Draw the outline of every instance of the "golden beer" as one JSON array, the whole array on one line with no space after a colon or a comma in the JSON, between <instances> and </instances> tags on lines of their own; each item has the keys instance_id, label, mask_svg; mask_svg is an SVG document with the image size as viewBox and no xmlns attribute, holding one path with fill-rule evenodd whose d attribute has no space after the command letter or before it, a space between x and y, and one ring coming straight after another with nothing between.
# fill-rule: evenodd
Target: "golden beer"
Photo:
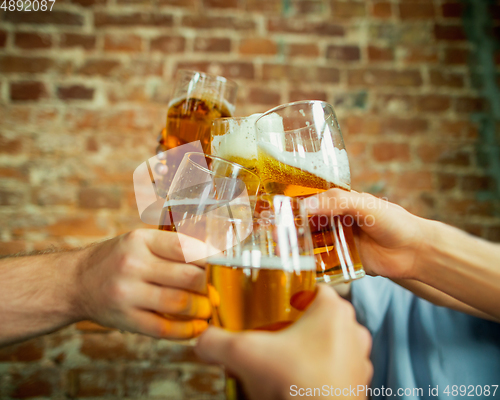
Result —
<instances>
[{"instance_id":1,"label":"golden beer","mask_svg":"<svg viewBox=\"0 0 500 400\"><path fill-rule=\"evenodd\" d=\"M311 230L316 261L316 275L326 281L336 281L338 277L344 276L346 268L350 271L350 277L364 276L361 261L354 240L352 225L344 223L343 218L338 216L333 217L317 215L309 215L309 225ZM259 146L258 152L259 156L259 173L266 192L273 194L282 194L292 197L303 198L320 193L332 188L338 188L349 190L348 185L341 185L325 179L311 172L300 169L279 161L265 150L265 146ZM331 175L340 175L339 170Z\"/></svg>"},{"instance_id":2,"label":"golden beer","mask_svg":"<svg viewBox=\"0 0 500 400\"><path fill-rule=\"evenodd\" d=\"M225 265L228 259L215 260L210 260L206 266L207 272L208 294L212 309L212 320L214 325L233 331L254 330L276 331L285 328L298 319L313 299L315 294L315 273L314 269L295 271L286 271L280 268L266 268L266 261L260 268ZM309 262L314 263L313 259L309 257ZM278 258L271 261L279 261Z\"/></svg>"}]
</instances>

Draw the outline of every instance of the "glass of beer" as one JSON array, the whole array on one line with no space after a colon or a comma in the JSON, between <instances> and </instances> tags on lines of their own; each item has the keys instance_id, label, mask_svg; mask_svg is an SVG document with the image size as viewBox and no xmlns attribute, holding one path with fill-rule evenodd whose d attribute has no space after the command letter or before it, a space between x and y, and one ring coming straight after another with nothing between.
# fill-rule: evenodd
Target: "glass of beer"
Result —
<instances>
[{"instance_id":1,"label":"glass of beer","mask_svg":"<svg viewBox=\"0 0 500 400\"><path fill-rule=\"evenodd\" d=\"M256 174L242 166L219 157L198 153L186 153L175 175L166 198L161 215L159 229L169 231L181 233L205 241L205 218L207 213L223 204L227 205L236 200L250 204L249 199L253 197L259 192L260 180Z\"/></svg>"},{"instance_id":2,"label":"glass of beer","mask_svg":"<svg viewBox=\"0 0 500 400\"><path fill-rule=\"evenodd\" d=\"M273 194L281 194L298 198L304 198L334 188L350 191L350 173L348 159L339 125L332 106L327 103L319 101L302 101L279 106L270 110L257 120L256 127L259 167L259 174L266 192ZM353 218L338 216L310 215L309 220L313 240L318 280L334 284L349 281L363 277L365 273L353 237Z\"/></svg>"},{"instance_id":3,"label":"glass of beer","mask_svg":"<svg viewBox=\"0 0 500 400\"><path fill-rule=\"evenodd\" d=\"M301 202L286 196L264 196L257 197L255 212L251 215L234 212L230 215L224 207L219 208L207 217L207 244L209 248L221 250L207 259L206 269L207 273L208 296L212 307L212 324L231 331L255 330L276 331L287 327L299 318L315 296L315 264L312 241L308 223L308 216ZM226 375L226 394L228 400L241 399L245 398L241 385L232 377Z\"/></svg>"},{"instance_id":4,"label":"glass of beer","mask_svg":"<svg viewBox=\"0 0 500 400\"><path fill-rule=\"evenodd\" d=\"M239 164L258 174L257 166L258 162L257 149L255 133L255 122L262 114L261 113L251 115L247 117L223 118L214 120L212 124L211 137L211 154L212 154Z\"/></svg>"},{"instance_id":5,"label":"glass of beer","mask_svg":"<svg viewBox=\"0 0 500 400\"><path fill-rule=\"evenodd\" d=\"M203 152L210 155L210 133L212 121L217 118L231 117L234 113L237 89L236 83L223 77L211 75L197 71L179 70L176 75L172 96L168 108L166 124L159 137L159 145L156 151L161 162L157 165L158 171L157 184L166 193L184 153L189 152ZM186 145L182 152L169 152L168 158L165 152L182 145ZM198 140L201 144L201 148L195 145Z\"/></svg>"}]
</instances>

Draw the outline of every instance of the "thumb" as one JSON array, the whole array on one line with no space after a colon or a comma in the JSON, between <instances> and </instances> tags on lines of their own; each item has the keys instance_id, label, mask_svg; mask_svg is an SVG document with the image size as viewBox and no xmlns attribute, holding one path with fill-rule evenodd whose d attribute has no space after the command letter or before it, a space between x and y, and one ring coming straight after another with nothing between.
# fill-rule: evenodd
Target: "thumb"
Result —
<instances>
[{"instance_id":1,"label":"thumb","mask_svg":"<svg viewBox=\"0 0 500 400\"><path fill-rule=\"evenodd\" d=\"M199 338L194 352L203 360L210 363L215 363L222 364L232 369L233 363L233 353L234 347L240 335L237 333L230 332L223 329L211 326Z\"/></svg>"},{"instance_id":2,"label":"thumb","mask_svg":"<svg viewBox=\"0 0 500 400\"><path fill-rule=\"evenodd\" d=\"M320 320L323 318L327 319L331 317L332 310L334 310L337 303L344 301L336 292L334 289L324 284L319 284L317 287L317 293L315 298L304 314L290 329L294 329L295 326L299 327L303 325L314 326L314 320Z\"/></svg>"}]
</instances>

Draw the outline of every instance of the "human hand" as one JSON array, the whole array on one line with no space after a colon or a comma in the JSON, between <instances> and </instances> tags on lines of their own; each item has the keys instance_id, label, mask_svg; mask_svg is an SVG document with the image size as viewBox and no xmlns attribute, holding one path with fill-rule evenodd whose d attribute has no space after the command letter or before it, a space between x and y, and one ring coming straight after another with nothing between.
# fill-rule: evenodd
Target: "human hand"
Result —
<instances>
[{"instance_id":1,"label":"human hand","mask_svg":"<svg viewBox=\"0 0 500 400\"><path fill-rule=\"evenodd\" d=\"M132 332L140 333L158 338L179 339L187 339L198 335L207 328L207 320L211 315L209 302L206 296L206 278L202 261L197 265L184 263L184 257L177 233L148 229L144 229L131 232L85 249L87 253L78 269L77 307L80 311L82 319L90 319L102 325ZM187 244L189 251L198 252L203 251L203 243L185 236L186 241L193 240L192 245ZM162 314L168 314L169 318L165 318Z\"/></svg>"},{"instance_id":2,"label":"human hand","mask_svg":"<svg viewBox=\"0 0 500 400\"><path fill-rule=\"evenodd\" d=\"M319 195L313 196L306 199L306 205L310 214L334 215L351 216L358 227L357 244L358 250L364 267L367 273L392 278L414 278L418 267L419 254L432 232L431 225L433 221L425 220L410 213L401 207L366 193L349 192L339 189L331 189ZM349 217L348 222L353 222Z\"/></svg>"},{"instance_id":3,"label":"human hand","mask_svg":"<svg viewBox=\"0 0 500 400\"><path fill-rule=\"evenodd\" d=\"M197 354L203 359L209 362L222 364L243 383L244 387L251 400L265 400L288 399L294 393L292 389L321 387L346 388L369 384L372 374L372 367L369 357L371 346L371 337L367 330L356 322L354 310L351 304L338 296L334 290L324 285L320 285L315 299L301 318L287 329L276 332L247 331L238 333L229 332L219 328L211 327L200 337L196 349Z\"/></svg>"}]
</instances>

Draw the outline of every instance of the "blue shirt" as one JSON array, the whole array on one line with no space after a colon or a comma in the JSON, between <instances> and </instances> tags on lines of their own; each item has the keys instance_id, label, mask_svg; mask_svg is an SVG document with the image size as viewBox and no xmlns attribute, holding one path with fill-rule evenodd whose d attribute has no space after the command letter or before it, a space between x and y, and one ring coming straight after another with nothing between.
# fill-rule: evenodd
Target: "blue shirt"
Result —
<instances>
[{"instance_id":1,"label":"blue shirt","mask_svg":"<svg viewBox=\"0 0 500 400\"><path fill-rule=\"evenodd\" d=\"M352 303L356 310L358 321L368 328L373 338L373 346L371 356L374 368L374 375L370 386L374 390L372 399L439 399L466 398L471 399L500 398L500 324L474 317L442 307L436 306L387 279L379 277L366 277L352 283ZM375 388L391 388L392 393L375 392ZM484 394L489 384L490 396ZM495 387L491 385L498 385L494 396Z\"/></svg>"}]
</instances>

